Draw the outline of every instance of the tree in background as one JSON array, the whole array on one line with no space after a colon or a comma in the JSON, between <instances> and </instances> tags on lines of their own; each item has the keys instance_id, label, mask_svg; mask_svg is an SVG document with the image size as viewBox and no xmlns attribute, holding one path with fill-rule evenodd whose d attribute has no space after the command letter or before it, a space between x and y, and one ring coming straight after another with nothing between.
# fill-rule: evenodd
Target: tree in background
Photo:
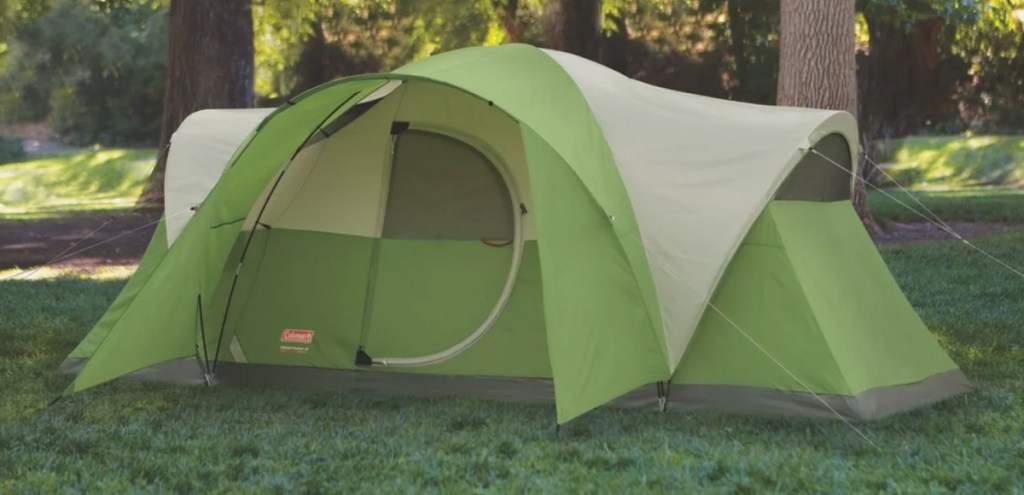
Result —
<instances>
[{"instance_id":1,"label":"tree in background","mask_svg":"<svg viewBox=\"0 0 1024 495\"><path fill-rule=\"evenodd\" d=\"M780 69L778 79L778 104L783 105L848 111L853 115L857 114L857 99L854 30L855 26L854 5L853 0L781 0Z\"/></svg>"},{"instance_id":2,"label":"tree in background","mask_svg":"<svg viewBox=\"0 0 1024 495\"><path fill-rule=\"evenodd\" d=\"M951 51L966 62L969 84L962 85L958 99L961 105L962 117L966 125L975 130L990 132L1020 131L1024 126L1024 0L991 0L984 2L956 2L948 26L952 34Z\"/></svg>"},{"instance_id":3,"label":"tree in background","mask_svg":"<svg viewBox=\"0 0 1024 495\"><path fill-rule=\"evenodd\" d=\"M259 106L274 106L303 90L336 78L371 71L386 71L436 53L468 46L521 42L573 51L638 80L674 90L764 104L775 104L779 68L780 2L753 0L305 0L251 0L253 35L224 19L216 21L217 36L210 37L186 26L182 51L193 71L180 67L167 73L167 8L173 0L0 0L0 123L46 122L60 140L71 145L152 145L165 140L186 112L202 107L247 105L254 91ZM1019 132L1024 126L1024 3L1020 0L856 0L859 119L867 151L875 150L871 143L920 133L987 132ZM247 95L237 100L223 92L214 98L234 103L173 104L165 123L160 119L165 96L188 100L186 91L207 92L199 83L227 89L228 71ZM189 0L186 5L200 6L209 19L250 3L242 0ZM239 60L251 60L249 37L256 60L231 68L224 52L217 39L236 38L223 46L236 49ZM164 90L165 75L185 81ZM160 193L156 178L147 193Z\"/></svg>"},{"instance_id":4,"label":"tree in background","mask_svg":"<svg viewBox=\"0 0 1024 495\"><path fill-rule=\"evenodd\" d=\"M207 108L243 108L252 106L254 65L253 24L250 0L172 0L168 15L169 32L167 58L167 84L163 107L163 115L159 146L165 150L173 133L184 119L193 112ZM153 172L138 202L138 206L162 206L163 180L167 153L161 153Z\"/></svg>"},{"instance_id":5,"label":"tree in background","mask_svg":"<svg viewBox=\"0 0 1024 495\"><path fill-rule=\"evenodd\" d=\"M57 137L70 144L152 145L159 129L164 67L165 34L164 11L156 1L88 2L80 0L58 0L54 2L7 3L7 27L0 31L9 39L7 54L0 57L0 123L47 121Z\"/></svg>"},{"instance_id":6,"label":"tree in background","mask_svg":"<svg viewBox=\"0 0 1024 495\"><path fill-rule=\"evenodd\" d=\"M730 98L751 103L769 104L775 101L776 83L778 69L779 3L774 1L752 0L725 0L729 41L729 51L731 64L727 88Z\"/></svg>"},{"instance_id":7,"label":"tree in background","mask_svg":"<svg viewBox=\"0 0 1024 495\"><path fill-rule=\"evenodd\" d=\"M254 7L256 25L257 83L258 92L272 103L332 79L367 72L387 71L431 54L468 46L500 43L509 39L502 26L513 26L516 41L538 43L540 38L534 25L539 0L474 0L455 2L447 0L366 0L342 3L332 0L255 0Z\"/></svg>"},{"instance_id":8,"label":"tree in background","mask_svg":"<svg viewBox=\"0 0 1024 495\"><path fill-rule=\"evenodd\" d=\"M601 24L602 4L601 0L551 0L547 7L546 19L548 44L551 48L575 54L593 60L597 60L601 49Z\"/></svg>"},{"instance_id":9,"label":"tree in background","mask_svg":"<svg viewBox=\"0 0 1024 495\"><path fill-rule=\"evenodd\" d=\"M862 51L859 66L860 94L859 121L868 152L873 141L933 130L958 133L963 128L955 95L957 88L967 83L967 63L952 53L953 30L949 23L958 12L932 0L908 0L898 3L881 0L859 0L858 9L863 15L868 42Z\"/></svg>"},{"instance_id":10,"label":"tree in background","mask_svg":"<svg viewBox=\"0 0 1024 495\"><path fill-rule=\"evenodd\" d=\"M855 0L781 0L780 54L777 104L783 105L847 111L857 116L857 87L855 55ZM853 203L866 228L873 233L881 231L867 206L865 186L862 180L853 180Z\"/></svg>"}]
</instances>

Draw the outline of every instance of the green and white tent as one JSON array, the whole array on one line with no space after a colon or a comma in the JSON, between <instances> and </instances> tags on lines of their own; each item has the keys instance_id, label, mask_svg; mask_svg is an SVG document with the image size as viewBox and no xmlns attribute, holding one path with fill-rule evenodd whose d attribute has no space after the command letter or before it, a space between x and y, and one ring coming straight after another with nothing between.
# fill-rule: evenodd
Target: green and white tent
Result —
<instances>
[{"instance_id":1,"label":"green and white tent","mask_svg":"<svg viewBox=\"0 0 1024 495\"><path fill-rule=\"evenodd\" d=\"M465 395L527 401L555 401L560 424L604 404L698 410L873 419L925 405L968 390L969 384L905 299L851 208L849 193L857 139L856 121L844 112L758 106L700 97L642 84L577 56L521 44L450 51L385 73L345 78L314 89L273 110L209 110L190 116L176 133L169 151L165 214L138 269L112 306L63 365L76 375L68 394L126 375L160 380L356 389L420 395Z\"/></svg>"}]
</instances>

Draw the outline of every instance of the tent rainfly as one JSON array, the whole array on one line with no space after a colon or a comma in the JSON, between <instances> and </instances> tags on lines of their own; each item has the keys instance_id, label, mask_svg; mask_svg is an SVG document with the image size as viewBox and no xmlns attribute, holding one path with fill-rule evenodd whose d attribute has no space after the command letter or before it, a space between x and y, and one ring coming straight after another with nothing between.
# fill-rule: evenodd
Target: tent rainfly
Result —
<instances>
[{"instance_id":1,"label":"tent rainfly","mask_svg":"<svg viewBox=\"0 0 1024 495\"><path fill-rule=\"evenodd\" d=\"M275 110L207 110L188 117L174 136L168 158L165 213L137 271L104 316L61 367L77 375L65 393L77 392L125 375L166 381L380 390L399 394L460 395L556 403L559 424L607 403L625 406L874 420L968 391L971 386L912 309L859 222L849 201L857 138L855 119L843 112L759 106L695 96L643 84L574 55L522 45L459 49L388 72L346 78L315 88Z\"/></svg>"}]
</instances>

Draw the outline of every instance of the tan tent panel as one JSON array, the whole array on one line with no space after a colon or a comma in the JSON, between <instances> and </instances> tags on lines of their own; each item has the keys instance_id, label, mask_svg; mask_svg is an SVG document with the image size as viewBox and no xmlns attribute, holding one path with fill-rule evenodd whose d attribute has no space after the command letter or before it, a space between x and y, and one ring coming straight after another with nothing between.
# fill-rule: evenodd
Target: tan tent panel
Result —
<instances>
[{"instance_id":1,"label":"tan tent panel","mask_svg":"<svg viewBox=\"0 0 1024 495\"><path fill-rule=\"evenodd\" d=\"M168 247L173 243L193 215L192 210L204 200L221 176L226 165L242 143L274 109L212 109L198 111L188 116L172 136L168 152L164 184L164 200L167 214L166 226Z\"/></svg>"}]
</instances>

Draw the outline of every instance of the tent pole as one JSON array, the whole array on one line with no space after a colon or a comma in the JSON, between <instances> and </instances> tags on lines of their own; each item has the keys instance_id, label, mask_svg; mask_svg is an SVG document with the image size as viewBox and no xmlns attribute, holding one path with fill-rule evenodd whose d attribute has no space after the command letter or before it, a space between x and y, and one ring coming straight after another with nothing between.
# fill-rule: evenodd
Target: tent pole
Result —
<instances>
[{"instance_id":1,"label":"tent pole","mask_svg":"<svg viewBox=\"0 0 1024 495\"><path fill-rule=\"evenodd\" d=\"M196 358L199 363L203 373L205 382L207 386L212 386L212 377L210 372L206 333L205 332L205 324L202 309L202 305L201 294L197 294L197 317L200 336L202 343L202 358L200 355L198 342L196 345Z\"/></svg>"},{"instance_id":2,"label":"tent pole","mask_svg":"<svg viewBox=\"0 0 1024 495\"><path fill-rule=\"evenodd\" d=\"M231 306L241 270L248 251L254 238L255 233L270 200L273 194L287 170L288 164L278 175L257 215L256 220L248 235L240 256L239 261L234 272L232 282L228 293L227 300L215 349L213 366L210 372L211 375L216 372L219 362L219 356L222 345L224 332L230 313Z\"/></svg>"},{"instance_id":3,"label":"tent pole","mask_svg":"<svg viewBox=\"0 0 1024 495\"><path fill-rule=\"evenodd\" d=\"M391 131L385 169L387 176L382 182L375 236L371 249L370 265L364 302L363 314L361 324L361 330L355 362L357 366L370 366L374 364L373 359L364 351L370 329L371 318L375 293L377 269L379 264L379 255L388 199L390 193L395 154L400 133L403 129L393 123Z\"/></svg>"},{"instance_id":4,"label":"tent pole","mask_svg":"<svg viewBox=\"0 0 1024 495\"><path fill-rule=\"evenodd\" d=\"M219 363L219 356L222 345L223 336L230 313L231 305L243 264L257 229L261 224L262 217L273 195L285 174L296 157L310 139L319 132L328 119L355 97L364 94L365 89L354 93L337 105L334 110L327 114L294 152L278 174L257 215L244 245L235 270L229 291L215 349L213 365L210 374L215 374Z\"/></svg>"}]
</instances>

